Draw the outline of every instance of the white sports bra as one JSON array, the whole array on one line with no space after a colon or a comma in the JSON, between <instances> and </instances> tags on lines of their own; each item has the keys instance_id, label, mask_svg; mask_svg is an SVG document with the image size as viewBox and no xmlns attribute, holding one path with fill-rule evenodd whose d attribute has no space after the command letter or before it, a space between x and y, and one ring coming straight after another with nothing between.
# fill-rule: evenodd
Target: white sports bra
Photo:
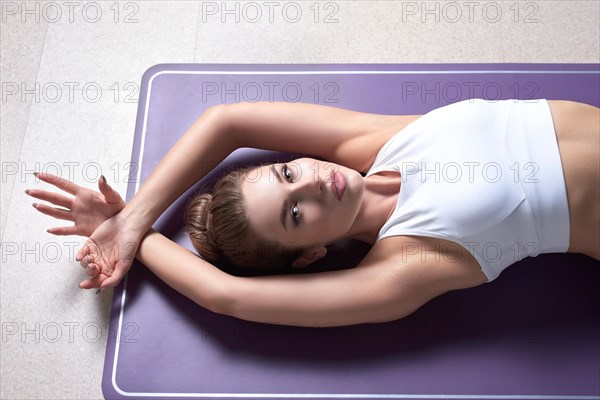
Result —
<instances>
[{"instance_id":1,"label":"white sports bra","mask_svg":"<svg viewBox=\"0 0 600 400\"><path fill-rule=\"evenodd\" d=\"M398 171L401 176L401 187L395 209L378 233L377 240L390 236L407 235L435 237L455 242L463 246L477 259L489 281L494 279L509 265L535 252L537 249L526 244L538 240L530 213L523 209L521 214L513 213L527 199L518 182L514 180L505 140L508 114L511 106L509 101L488 102L480 99L459 102L436 109L415 120L391 138L380 150L366 176L383 171Z\"/></svg>"}]
</instances>

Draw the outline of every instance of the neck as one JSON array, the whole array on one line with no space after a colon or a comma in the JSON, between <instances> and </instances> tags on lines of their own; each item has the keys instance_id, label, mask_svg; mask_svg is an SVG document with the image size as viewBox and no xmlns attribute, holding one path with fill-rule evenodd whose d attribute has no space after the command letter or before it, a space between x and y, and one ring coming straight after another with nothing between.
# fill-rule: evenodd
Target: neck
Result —
<instances>
[{"instance_id":1,"label":"neck","mask_svg":"<svg viewBox=\"0 0 600 400\"><path fill-rule=\"evenodd\" d=\"M381 228L389 218L393 212L397 203L398 196L400 189L400 174L397 172L384 172L376 174L364 178L365 186L365 192L362 205L348 236L354 239L362 241L373 245Z\"/></svg>"}]
</instances>

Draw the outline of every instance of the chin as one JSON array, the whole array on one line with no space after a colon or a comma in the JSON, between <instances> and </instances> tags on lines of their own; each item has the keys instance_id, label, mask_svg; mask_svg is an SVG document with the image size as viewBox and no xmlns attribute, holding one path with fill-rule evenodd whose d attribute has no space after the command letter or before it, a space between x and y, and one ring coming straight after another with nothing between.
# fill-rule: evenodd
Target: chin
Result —
<instances>
[{"instance_id":1,"label":"chin","mask_svg":"<svg viewBox=\"0 0 600 400\"><path fill-rule=\"evenodd\" d=\"M353 194L362 193L364 190L364 177L358 172L352 169L348 169L348 172L344 171L343 172L345 176L346 180L346 192L344 195L344 197L349 194Z\"/></svg>"},{"instance_id":2,"label":"chin","mask_svg":"<svg viewBox=\"0 0 600 400\"><path fill-rule=\"evenodd\" d=\"M352 171L349 175L345 175L346 181L346 189L341 204L344 208L346 213L345 218L353 221L358 215L363 200L365 189L364 178L354 170L350 170Z\"/></svg>"}]
</instances>

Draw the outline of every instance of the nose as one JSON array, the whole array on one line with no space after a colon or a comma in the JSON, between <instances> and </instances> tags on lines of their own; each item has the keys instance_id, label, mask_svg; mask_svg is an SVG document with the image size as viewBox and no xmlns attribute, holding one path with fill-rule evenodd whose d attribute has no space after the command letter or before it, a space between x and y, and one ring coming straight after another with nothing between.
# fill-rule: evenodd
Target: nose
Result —
<instances>
[{"instance_id":1,"label":"nose","mask_svg":"<svg viewBox=\"0 0 600 400\"><path fill-rule=\"evenodd\" d=\"M322 194L325 189L325 183L322 178L312 176L308 176L295 183L293 190L300 196L311 197L318 197Z\"/></svg>"}]
</instances>

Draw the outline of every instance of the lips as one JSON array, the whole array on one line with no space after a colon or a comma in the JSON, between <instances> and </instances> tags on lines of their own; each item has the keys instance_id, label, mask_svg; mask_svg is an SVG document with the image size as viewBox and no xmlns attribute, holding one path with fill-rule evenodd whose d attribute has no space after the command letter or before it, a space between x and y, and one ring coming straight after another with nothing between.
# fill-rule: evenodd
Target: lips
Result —
<instances>
[{"instance_id":1,"label":"lips","mask_svg":"<svg viewBox=\"0 0 600 400\"><path fill-rule=\"evenodd\" d=\"M346 186L346 181L344 175L339 172L332 172L330 176L332 183L331 188L334 195L340 202L345 192Z\"/></svg>"}]
</instances>

